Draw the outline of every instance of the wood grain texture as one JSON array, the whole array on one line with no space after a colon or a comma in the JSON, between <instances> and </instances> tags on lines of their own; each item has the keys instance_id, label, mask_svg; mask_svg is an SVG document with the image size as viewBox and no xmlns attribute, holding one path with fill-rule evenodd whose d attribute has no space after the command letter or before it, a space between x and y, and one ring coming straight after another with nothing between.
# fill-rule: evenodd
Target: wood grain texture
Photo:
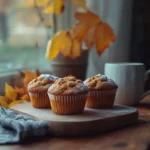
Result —
<instances>
[{"instance_id":1,"label":"wood grain texture","mask_svg":"<svg viewBox=\"0 0 150 150\"><path fill-rule=\"evenodd\" d=\"M150 134L150 123L145 123L143 122L138 124L131 127L124 128L120 130L115 130L115 131L95 136L90 136L74 138L46 138L42 140L40 139L32 139L26 143L18 145L12 145L0 146L0 150L78 150L127 150L149 150Z\"/></svg>"},{"instance_id":2,"label":"wood grain texture","mask_svg":"<svg viewBox=\"0 0 150 150\"><path fill-rule=\"evenodd\" d=\"M104 132L123 127L123 126L130 125L136 122L138 117L138 113L136 109L131 107L121 106L117 105L110 109L93 109L85 108L84 112L82 114L74 115L57 115L52 112L51 109L39 109L33 108L29 102L23 102L25 103L18 104L12 107L12 109L31 115L35 118L38 119L47 121L49 125L49 131L50 135L67 137L65 136L73 136L90 135Z\"/></svg>"},{"instance_id":3,"label":"wood grain texture","mask_svg":"<svg viewBox=\"0 0 150 150\"><path fill-rule=\"evenodd\" d=\"M31 139L26 142L26 143L22 144L10 145L0 146L0 150L78 150L129 150L150 150L150 122L147 114L149 114L150 112L150 97L146 102L142 103L135 107L138 109L139 113L139 119L138 123L131 126L130 126L110 132L93 136L89 136L74 138L51 138L51 137L40 139ZM141 113L143 114L141 117ZM143 117L146 116L148 117Z\"/></svg>"}]
</instances>

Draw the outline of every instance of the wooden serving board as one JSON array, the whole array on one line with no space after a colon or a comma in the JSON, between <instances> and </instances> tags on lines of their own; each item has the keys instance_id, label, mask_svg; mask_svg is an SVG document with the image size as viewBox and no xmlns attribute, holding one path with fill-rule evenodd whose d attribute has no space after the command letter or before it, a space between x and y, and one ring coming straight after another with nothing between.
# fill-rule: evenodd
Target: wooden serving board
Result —
<instances>
[{"instance_id":1,"label":"wooden serving board","mask_svg":"<svg viewBox=\"0 0 150 150\"><path fill-rule=\"evenodd\" d=\"M23 103L12 106L11 108L15 110L20 113L24 113L31 116L33 119L44 120L48 122L49 126L49 131L51 135L58 136L74 136L85 135L89 135L97 133L100 133L123 127L127 125L130 125L136 122L138 117L138 112L136 108L118 105L115 105L113 108L109 109L93 109L85 108L84 112L82 114L74 115L57 115L52 112L51 109L37 109L32 107L31 103L27 102L23 102Z\"/></svg>"}]
</instances>

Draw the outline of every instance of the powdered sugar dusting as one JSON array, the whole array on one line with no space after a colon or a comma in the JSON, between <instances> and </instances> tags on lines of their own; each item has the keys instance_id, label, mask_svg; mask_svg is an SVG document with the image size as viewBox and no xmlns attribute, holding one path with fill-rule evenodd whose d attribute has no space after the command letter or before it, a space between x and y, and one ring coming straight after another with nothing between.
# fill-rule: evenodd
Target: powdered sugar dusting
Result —
<instances>
[{"instance_id":1,"label":"powdered sugar dusting","mask_svg":"<svg viewBox=\"0 0 150 150\"><path fill-rule=\"evenodd\" d=\"M89 89L98 90L107 90L115 88L118 88L118 86L112 79L108 78L107 77L107 76L100 74L98 74L94 76L89 78L84 81L84 84L88 86Z\"/></svg>"},{"instance_id":2,"label":"powdered sugar dusting","mask_svg":"<svg viewBox=\"0 0 150 150\"><path fill-rule=\"evenodd\" d=\"M43 78L51 80L55 80L59 78L53 75L47 74L42 74L38 77Z\"/></svg>"},{"instance_id":3,"label":"powdered sugar dusting","mask_svg":"<svg viewBox=\"0 0 150 150\"><path fill-rule=\"evenodd\" d=\"M107 81L108 77L107 79L107 76L100 74L95 75L99 77L100 77L102 81Z\"/></svg>"}]
</instances>

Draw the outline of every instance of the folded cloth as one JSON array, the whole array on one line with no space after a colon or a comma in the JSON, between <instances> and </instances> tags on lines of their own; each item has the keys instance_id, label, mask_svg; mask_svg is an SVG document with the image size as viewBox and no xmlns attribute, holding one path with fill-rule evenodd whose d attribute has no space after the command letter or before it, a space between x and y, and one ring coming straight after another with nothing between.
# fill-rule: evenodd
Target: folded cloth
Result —
<instances>
[{"instance_id":1,"label":"folded cloth","mask_svg":"<svg viewBox=\"0 0 150 150\"><path fill-rule=\"evenodd\" d=\"M18 114L14 111L10 109L7 109L3 107L0 107L0 144L15 143L20 143L24 141L31 137L43 136L47 135L48 131L48 123L44 121L39 121L31 119L29 116L22 114Z\"/></svg>"}]
</instances>

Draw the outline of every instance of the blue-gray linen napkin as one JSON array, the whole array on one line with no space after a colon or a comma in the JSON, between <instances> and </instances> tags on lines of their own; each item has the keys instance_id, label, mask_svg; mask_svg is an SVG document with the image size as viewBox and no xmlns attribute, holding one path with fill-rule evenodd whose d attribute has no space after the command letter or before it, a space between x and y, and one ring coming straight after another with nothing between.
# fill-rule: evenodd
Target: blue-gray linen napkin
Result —
<instances>
[{"instance_id":1,"label":"blue-gray linen napkin","mask_svg":"<svg viewBox=\"0 0 150 150\"><path fill-rule=\"evenodd\" d=\"M18 114L14 111L10 109L7 109L3 107L0 107L0 144L4 144L13 143L11 144L17 143L21 143L25 140L31 137L33 137L46 136L48 133L48 123L44 121L36 121L32 119L28 116L23 114Z\"/></svg>"}]
</instances>

